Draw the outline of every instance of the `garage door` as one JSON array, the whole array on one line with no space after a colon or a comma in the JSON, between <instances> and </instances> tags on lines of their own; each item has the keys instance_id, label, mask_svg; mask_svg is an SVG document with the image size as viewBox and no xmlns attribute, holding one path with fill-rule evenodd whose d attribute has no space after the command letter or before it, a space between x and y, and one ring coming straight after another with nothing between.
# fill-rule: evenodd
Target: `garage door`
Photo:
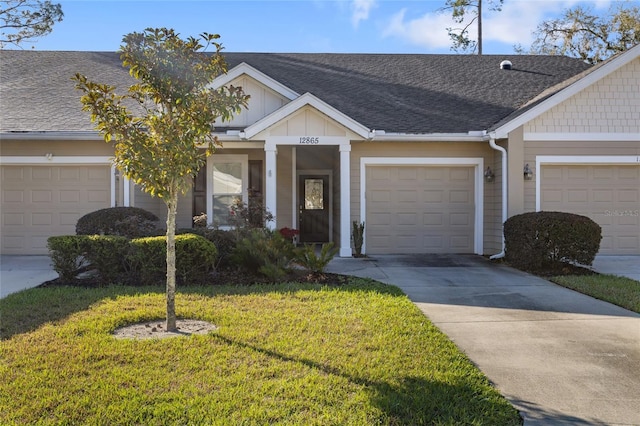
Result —
<instances>
[{"instance_id":1,"label":"garage door","mask_svg":"<svg viewBox=\"0 0 640 426\"><path fill-rule=\"evenodd\" d=\"M366 253L373 254L413 253L474 253L474 221L475 217L474 196L474 167L416 166L368 166L366 173Z\"/></svg>"},{"instance_id":2,"label":"garage door","mask_svg":"<svg viewBox=\"0 0 640 426\"><path fill-rule=\"evenodd\" d=\"M78 219L86 213L110 206L110 167L106 166L2 166L1 171L2 184L1 245L3 254L47 254L46 241L49 236L56 235L75 234L75 226Z\"/></svg>"},{"instance_id":3,"label":"garage door","mask_svg":"<svg viewBox=\"0 0 640 426\"><path fill-rule=\"evenodd\" d=\"M579 214L589 217L601 226L603 238L601 244L600 253L624 255L640 254L640 167L621 165L586 166L578 165L541 165L542 176L540 185L541 201L540 205L542 210L551 211L562 211Z\"/></svg>"}]
</instances>

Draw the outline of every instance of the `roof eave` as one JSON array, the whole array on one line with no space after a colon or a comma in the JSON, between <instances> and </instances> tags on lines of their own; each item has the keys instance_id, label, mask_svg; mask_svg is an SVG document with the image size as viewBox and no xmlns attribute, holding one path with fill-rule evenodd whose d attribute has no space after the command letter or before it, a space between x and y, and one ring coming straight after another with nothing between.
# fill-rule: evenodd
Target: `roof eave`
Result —
<instances>
[{"instance_id":1,"label":"roof eave","mask_svg":"<svg viewBox=\"0 0 640 426\"><path fill-rule=\"evenodd\" d=\"M0 140L55 140L70 141L105 140L99 132L93 131L2 131L0 134Z\"/></svg>"}]
</instances>

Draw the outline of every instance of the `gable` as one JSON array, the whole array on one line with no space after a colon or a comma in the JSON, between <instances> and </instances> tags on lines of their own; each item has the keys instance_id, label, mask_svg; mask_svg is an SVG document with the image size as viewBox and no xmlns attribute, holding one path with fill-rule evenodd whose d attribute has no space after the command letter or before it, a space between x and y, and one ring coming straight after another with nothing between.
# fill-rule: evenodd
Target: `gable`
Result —
<instances>
[{"instance_id":1,"label":"gable","mask_svg":"<svg viewBox=\"0 0 640 426\"><path fill-rule=\"evenodd\" d=\"M290 101L289 99L251 77L244 74L228 82L230 85L242 87L245 93L250 95L247 109L243 109L241 113L237 115L230 121L225 123L225 127L236 127L245 128L257 122L263 118L279 109Z\"/></svg>"},{"instance_id":2,"label":"gable","mask_svg":"<svg viewBox=\"0 0 640 426\"><path fill-rule=\"evenodd\" d=\"M532 120L524 125L524 133L640 133L640 57L627 64L611 73Z\"/></svg>"},{"instance_id":3,"label":"gable","mask_svg":"<svg viewBox=\"0 0 640 426\"><path fill-rule=\"evenodd\" d=\"M337 123L311 106L307 105L285 119L265 131L265 136L297 136L302 135L325 136L337 136L344 137L348 135L347 129Z\"/></svg>"}]
</instances>

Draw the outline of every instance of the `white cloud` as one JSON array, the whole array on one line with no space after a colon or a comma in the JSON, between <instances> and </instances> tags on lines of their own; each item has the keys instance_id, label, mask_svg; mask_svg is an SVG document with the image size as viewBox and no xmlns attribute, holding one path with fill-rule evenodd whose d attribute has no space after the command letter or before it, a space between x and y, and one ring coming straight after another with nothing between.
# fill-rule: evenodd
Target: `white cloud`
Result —
<instances>
[{"instance_id":1,"label":"white cloud","mask_svg":"<svg viewBox=\"0 0 640 426\"><path fill-rule=\"evenodd\" d=\"M352 15L351 20L353 27L357 28L360 22L368 19L371 9L376 6L376 0L354 0L351 4Z\"/></svg>"},{"instance_id":2,"label":"white cloud","mask_svg":"<svg viewBox=\"0 0 640 426\"><path fill-rule=\"evenodd\" d=\"M530 45L533 39L532 33L542 21L558 15L564 10L575 6L580 3L589 6L593 6L595 10L609 9L611 0L592 0L588 1L568 0L559 1L533 0L506 0L501 11L485 11L483 18L483 43L497 42L511 46L518 44L525 46ZM451 19L451 14L446 12L432 12L423 14L415 18L406 18L407 9L405 8L392 15L387 21L382 33L382 37L394 37L428 49L441 49L451 47L451 42L446 29L461 27ZM476 28L474 23L469 29L470 37L475 38Z\"/></svg>"},{"instance_id":3,"label":"white cloud","mask_svg":"<svg viewBox=\"0 0 640 426\"><path fill-rule=\"evenodd\" d=\"M402 9L391 17L384 30L382 36L385 37L396 37L408 41L409 43L429 48L445 48L450 46L450 40L446 28L451 26L453 22L450 15L445 14L431 13L425 14L415 19L405 20L407 9Z\"/></svg>"}]
</instances>

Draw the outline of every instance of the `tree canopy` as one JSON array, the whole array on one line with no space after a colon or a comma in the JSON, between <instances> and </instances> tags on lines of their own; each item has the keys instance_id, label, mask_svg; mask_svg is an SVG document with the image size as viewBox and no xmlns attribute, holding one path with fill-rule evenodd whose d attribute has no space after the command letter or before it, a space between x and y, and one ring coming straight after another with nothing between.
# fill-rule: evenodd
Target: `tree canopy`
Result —
<instances>
[{"instance_id":1,"label":"tree canopy","mask_svg":"<svg viewBox=\"0 0 640 426\"><path fill-rule=\"evenodd\" d=\"M447 28L448 34L452 41L452 45L451 49L457 52L462 52L475 53L482 55L483 51L482 34L483 0L446 0L444 7L439 10L443 11L450 10L455 23L463 25L459 28ZM502 7L504 0L484 0L490 11L500 11ZM477 30L477 35L475 41L470 35L469 31L475 22Z\"/></svg>"},{"instance_id":2,"label":"tree canopy","mask_svg":"<svg viewBox=\"0 0 640 426\"><path fill-rule=\"evenodd\" d=\"M167 207L167 331L175 330L176 324L174 301L175 293L175 225L178 197L189 189L199 169L205 164L207 155L212 154L218 141L212 134L214 122L227 120L247 106L248 98L240 87L226 86L211 89L210 84L217 76L227 72L227 66L221 53L222 45L217 42L219 35L204 33L197 38L190 37L184 40L172 29L149 29L141 33L135 32L125 36L120 50L122 63L138 81L124 94L115 94L116 87L93 82L83 75L75 74L76 87L84 93L81 99L84 110L90 112L92 120L107 142L113 142L115 150L114 165L147 192L162 199ZM203 52L210 46L216 48L214 53Z\"/></svg>"},{"instance_id":3,"label":"tree canopy","mask_svg":"<svg viewBox=\"0 0 640 426\"><path fill-rule=\"evenodd\" d=\"M534 33L534 42L527 53L520 45L515 49L520 53L556 55L563 55L580 58L589 63L597 63L628 49L640 43L640 6L630 4L628 7L619 4L610 8L606 15L598 15L594 13L592 8L580 6L565 10L560 18L544 21L539 25Z\"/></svg>"},{"instance_id":4,"label":"tree canopy","mask_svg":"<svg viewBox=\"0 0 640 426\"><path fill-rule=\"evenodd\" d=\"M24 42L32 41L36 38L49 34L52 31L54 23L62 21L64 15L60 4L55 4L48 0L5 0L0 3L0 48L7 44L13 44L17 46Z\"/></svg>"}]
</instances>

